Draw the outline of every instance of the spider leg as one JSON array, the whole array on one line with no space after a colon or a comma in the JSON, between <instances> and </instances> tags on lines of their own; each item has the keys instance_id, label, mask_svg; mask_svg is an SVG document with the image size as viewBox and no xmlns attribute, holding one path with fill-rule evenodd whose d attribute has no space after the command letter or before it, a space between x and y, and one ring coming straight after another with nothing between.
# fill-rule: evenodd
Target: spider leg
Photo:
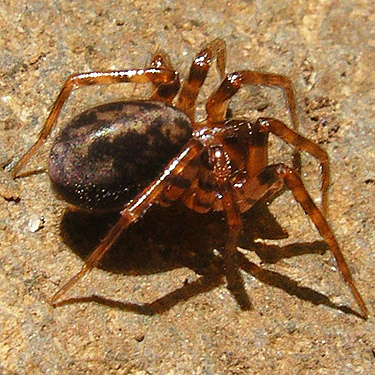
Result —
<instances>
[{"instance_id":1,"label":"spider leg","mask_svg":"<svg viewBox=\"0 0 375 375\"><path fill-rule=\"evenodd\" d=\"M167 103L171 105L173 100L177 94L180 88L180 81L178 77L176 79L168 83L164 83L152 82L152 94L149 100L160 101ZM174 71L169 56L165 53L159 52L154 54L150 65L151 68L167 70Z\"/></svg>"},{"instance_id":2,"label":"spider leg","mask_svg":"<svg viewBox=\"0 0 375 375\"><path fill-rule=\"evenodd\" d=\"M191 66L188 78L183 82L177 102L177 107L187 114L192 121L194 120L194 113L196 100L200 90L206 78L213 59L217 58L217 66L222 80L225 76L226 56L226 45L224 41L220 39L215 39L197 54Z\"/></svg>"},{"instance_id":3,"label":"spider leg","mask_svg":"<svg viewBox=\"0 0 375 375\"><path fill-rule=\"evenodd\" d=\"M56 100L42 129L38 139L35 143L17 163L13 170L13 178L19 177L19 172L26 164L30 158L44 142L52 130L56 123L59 115L63 106L67 100L71 91L81 87L93 85L107 85L115 83L129 82L136 83L148 83L148 82L173 85L174 82L178 81L178 75L176 72L162 69L151 68L149 69L139 69L111 71L102 71L74 74L69 77L64 84Z\"/></svg>"},{"instance_id":4,"label":"spider leg","mask_svg":"<svg viewBox=\"0 0 375 375\"><path fill-rule=\"evenodd\" d=\"M219 87L209 98L206 104L206 108L209 119L214 122L219 122L225 119L226 110L228 102L233 95L244 85L254 85L273 86L282 88L285 92L289 111L291 116L292 123L294 130L298 131L298 122L296 106L296 102L293 85L288 77L276 74L250 71L239 71L227 75Z\"/></svg>"},{"instance_id":5,"label":"spider leg","mask_svg":"<svg viewBox=\"0 0 375 375\"><path fill-rule=\"evenodd\" d=\"M271 190L277 190L281 188L284 183L294 196L296 200L302 207L306 213L314 223L323 240L327 243L331 252L334 256L336 260L341 273L345 281L348 285L355 299L361 310L363 317L367 318L368 312L365 304L361 296L354 283L351 273L331 228L328 223L307 192L301 179L298 174L284 164L269 165L253 179L247 182L243 188L245 193L241 194L236 190L237 195L239 198L239 206L241 206L241 196L252 198L254 203ZM249 200L247 209L252 205Z\"/></svg>"},{"instance_id":6,"label":"spider leg","mask_svg":"<svg viewBox=\"0 0 375 375\"><path fill-rule=\"evenodd\" d=\"M165 187L177 180L189 163L200 155L204 146L194 138L188 142L184 148L167 166L160 176L155 180L141 192L131 201L127 204L121 213L118 221L111 229L104 239L86 260L81 270L57 291L51 300L51 305L56 305L56 301L81 279L87 272L98 265L100 261L126 228L143 216L152 205L156 201L163 191Z\"/></svg>"},{"instance_id":7,"label":"spider leg","mask_svg":"<svg viewBox=\"0 0 375 375\"><path fill-rule=\"evenodd\" d=\"M230 174L231 172L229 156L222 147L216 146L211 148L209 153L210 163L213 168L213 172L218 186L218 190L222 197L222 205L225 212L229 228L229 237L226 244L224 257L226 276L228 284L228 288L232 291L242 309L247 310L251 308L251 303L245 290L243 280L239 271L236 258L237 254L237 244L238 236L242 227L241 213L236 202L236 195L230 180Z\"/></svg>"},{"instance_id":8,"label":"spider leg","mask_svg":"<svg viewBox=\"0 0 375 375\"><path fill-rule=\"evenodd\" d=\"M224 120L226 116L228 102L233 95L244 85L255 85L272 86L282 88L286 96L287 104L292 124L294 130L297 131L299 126L297 114L297 107L293 85L290 79L286 76L270 73L250 71L245 70L228 74L219 87L209 98L206 104L206 109L209 121L215 122L219 122ZM293 165L298 173L301 173L301 157L297 150L293 155Z\"/></svg>"},{"instance_id":9,"label":"spider leg","mask_svg":"<svg viewBox=\"0 0 375 375\"><path fill-rule=\"evenodd\" d=\"M322 194L322 211L325 217L327 216L328 210L328 192L330 180L330 175L329 158L327 153L315 143L288 128L284 123L278 120L270 118L259 118L255 124L260 126L260 131L267 133L271 132L287 143L293 145L296 150L308 152L310 154L320 161L322 178L321 188Z\"/></svg>"}]
</instances>

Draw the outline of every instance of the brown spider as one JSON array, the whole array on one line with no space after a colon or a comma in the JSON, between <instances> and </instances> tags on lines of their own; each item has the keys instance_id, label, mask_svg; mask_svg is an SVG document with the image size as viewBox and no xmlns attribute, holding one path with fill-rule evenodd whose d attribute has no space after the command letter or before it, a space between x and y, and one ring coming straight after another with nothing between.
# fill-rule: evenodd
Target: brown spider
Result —
<instances>
[{"instance_id":1,"label":"brown spider","mask_svg":"<svg viewBox=\"0 0 375 375\"><path fill-rule=\"evenodd\" d=\"M149 101L118 102L96 107L81 114L65 128L55 142L51 152L49 172L53 187L62 198L81 208L98 210L113 209L122 210L118 221L88 258L79 272L57 291L51 300L53 304L84 275L99 263L101 259L128 226L141 218L154 203L167 206L180 199L186 206L200 213L216 210L225 211L229 228L229 237L226 244L224 259L228 286L232 289L243 283L235 260L237 239L242 226L241 214L251 208L257 201L286 186L313 222L334 256L341 272L361 310L363 317L367 318L367 308L354 283L349 269L333 233L324 216L327 212L327 195L329 183L329 161L326 152L313 142L297 134L298 122L293 88L289 79L281 75L248 71L240 71L225 75L226 49L225 42L217 38L199 52L193 61L188 78L183 83L181 89L178 73L174 71L167 55L158 53L153 58L149 68L145 69L94 72L75 74L68 78L55 102L37 141L14 167L13 177L20 177L20 171L48 136L55 125L61 110L71 91L80 87L99 84L105 85L122 82L152 83L153 93ZM226 115L229 99L244 85L260 85L281 87L285 92L294 131L280 121L272 118L260 118L254 124L246 120L228 119ZM320 161L322 169L322 214L308 194L298 173L284 164L268 165L267 156L268 133L273 133L298 151L308 152ZM194 120L197 96L215 58L222 82L206 103L207 118L199 123Z\"/></svg>"}]
</instances>

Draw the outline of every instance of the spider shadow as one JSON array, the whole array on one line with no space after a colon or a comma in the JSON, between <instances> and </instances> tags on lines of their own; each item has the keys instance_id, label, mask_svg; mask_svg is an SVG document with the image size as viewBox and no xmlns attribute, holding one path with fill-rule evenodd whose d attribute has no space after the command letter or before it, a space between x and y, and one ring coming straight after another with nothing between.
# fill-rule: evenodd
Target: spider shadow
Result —
<instances>
[{"instance_id":1,"label":"spider shadow","mask_svg":"<svg viewBox=\"0 0 375 375\"><path fill-rule=\"evenodd\" d=\"M141 275L159 273L186 266L201 276L196 281L185 282L183 286L149 303L140 304L129 302L121 302L95 295L78 298L71 298L58 303L58 306L80 302L94 302L128 311L149 315L160 314L177 304L201 293L207 292L225 283L225 272L222 257L216 254L212 249L224 249L227 231L227 223L222 213L199 214L180 205L165 208L154 205L144 217L125 231L101 262L99 267L107 272L135 275ZM286 238L288 234L282 229L264 203L260 202L243 215L244 227L238 244L241 248L254 250L264 263L276 263L282 259L313 253L323 254L328 248L322 240L311 243L299 243L282 247L265 245L253 241L257 238L270 239ZM66 209L61 224L61 232L63 240L80 258L85 259L105 236L109 229L118 219L118 214L95 215L83 212ZM262 282L281 289L292 295L317 305L321 304L359 316L355 311L347 307L334 304L324 295L309 288L300 286L290 278L273 271L266 270L249 261L244 254L239 252L236 257L239 267ZM242 310L251 309L251 302L242 284L235 290L230 290Z\"/></svg>"}]
</instances>

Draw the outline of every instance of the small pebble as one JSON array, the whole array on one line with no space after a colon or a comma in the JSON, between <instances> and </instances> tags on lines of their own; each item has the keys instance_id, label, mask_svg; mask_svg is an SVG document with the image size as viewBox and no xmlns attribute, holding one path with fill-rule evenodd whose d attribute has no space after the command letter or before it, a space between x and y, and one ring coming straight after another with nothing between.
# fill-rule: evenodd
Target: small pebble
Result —
<instances>
[{"instance_id":1,"label":"small pebble","mask_svg":"<svg viewBox=\"0 0 375 375\"><path fill-rule=\"evenodd\" d=\"M43 216L39 216L35 214L31 216L28 222L28 230L33 233L34 233L44 228L45 220Z\"/></svg>"}]
</instances>

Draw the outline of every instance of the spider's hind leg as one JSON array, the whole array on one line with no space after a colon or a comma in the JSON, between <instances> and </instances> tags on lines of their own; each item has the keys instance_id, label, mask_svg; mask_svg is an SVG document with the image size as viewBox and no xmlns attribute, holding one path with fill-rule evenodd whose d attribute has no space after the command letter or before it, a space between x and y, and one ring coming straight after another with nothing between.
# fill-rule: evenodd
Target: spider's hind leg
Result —
<instances>
[{"instance_id":1,"label":"spider's hind leg","mask_svg":"<svg viewBox=\"0 0 375 375\"><path fill-rule=\"evenodd\" d=\"M179 83L178 74L172 70L152 68L150 69L135 69L108 71L95 71L91 72L74 74L69 77L64 84L55 102L41 131L37 140L34 144L22 157L15 166L13 170L13 178L20 177L20 172L31 158L45 141L48 137L55 126L61 111L71 92L81 87L96 85L108 85L118 83L151 83L158 86L173 86Z\"/></svg>"}]
</instances>

